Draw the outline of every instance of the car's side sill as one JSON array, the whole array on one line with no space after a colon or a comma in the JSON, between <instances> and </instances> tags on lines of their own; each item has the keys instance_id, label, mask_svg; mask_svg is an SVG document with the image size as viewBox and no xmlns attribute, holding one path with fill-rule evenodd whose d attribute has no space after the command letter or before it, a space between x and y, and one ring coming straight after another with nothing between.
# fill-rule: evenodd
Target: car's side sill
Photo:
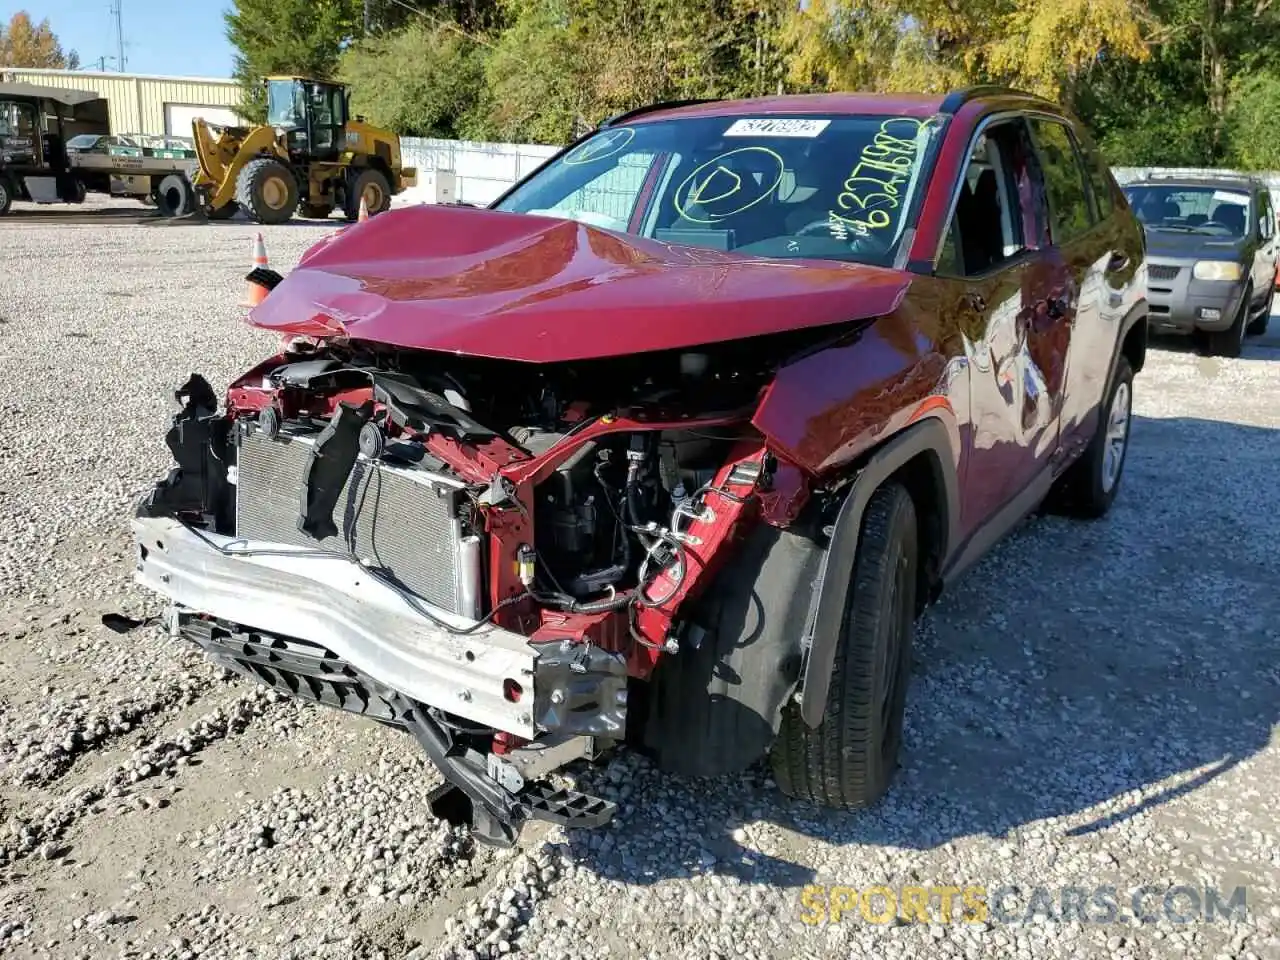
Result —
<instances>
[{"instance_id":1,"label":"car's side sill","mask_svg":"<svg viewBox=\"0 0 1280 960\"><path fill-rule=\"evenodd\" d=\"M941 574L945 586L949 586L959 579L997 543L1020 522L1035 510L1043 501L1053 484L1055 472L1052 464L1047 464L1026 487L988 521L974 532L957 554L955 559Z\"/></svg>"}]
</instances>

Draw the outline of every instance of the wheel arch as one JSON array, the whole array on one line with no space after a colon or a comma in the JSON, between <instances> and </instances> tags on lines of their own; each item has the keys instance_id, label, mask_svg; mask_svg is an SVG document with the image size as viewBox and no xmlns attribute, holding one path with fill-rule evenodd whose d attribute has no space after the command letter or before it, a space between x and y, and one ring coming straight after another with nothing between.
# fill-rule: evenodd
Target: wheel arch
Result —
<instances>
[{"instance_id":1,"label":"wheel arch","mask_svg":"<svg viewBox=\"0 0 1280 960\"><path fill-rule=\"evenodd\" d=\"M922 562L918 609L937 596L940 586L939 573L957 544L960 506L959 478L950 453L952 440L945 424L937 417L925 417L885 441L866 456L838 511L814 586L806 640L807 650L800 675L800 713L807 726L816 727L822 722L866 507L876 490L891 481L902 483L911 496L918 516Z\"/></svg>"}]
</instances>

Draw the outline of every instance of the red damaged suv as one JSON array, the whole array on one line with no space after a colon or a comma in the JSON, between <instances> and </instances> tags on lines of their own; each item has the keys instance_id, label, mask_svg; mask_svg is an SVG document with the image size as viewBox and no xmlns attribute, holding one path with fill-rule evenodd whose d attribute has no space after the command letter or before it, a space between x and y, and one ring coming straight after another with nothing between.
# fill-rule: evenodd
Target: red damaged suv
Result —
<instances>
[{"instance_id":1,"label":"red damaged suv","mask_svg":"<svg viewBox=\"0 0 1280 960\"><path fill-rule=\"evenodd\" d=\"M198 374L177 392L184 404L166 438L178 465L137 506L137 579L170 601L170 627L224 665L290 694L363 714L410 731L445 776L432 807L494 844L511 844L528 818L592 827L612 817L613 805L562 785L555 770L626 741L681 775L724 776L768 756L784 793L832 807L863 807L886 791L898 760L914 621L925 605L1039 504L1098 518L1116 497L1128 443L1133 374L1143 367L1147 338L1143 233L1089 137L1053 104L1015 91L983 87L942 97L851 94L660 104L618 116L558 154L484 210L424 205L387 212L315 244L251 314L253 324L282 334L281 350L228 386L224 404Z\"/></svg>"}]
</instances>

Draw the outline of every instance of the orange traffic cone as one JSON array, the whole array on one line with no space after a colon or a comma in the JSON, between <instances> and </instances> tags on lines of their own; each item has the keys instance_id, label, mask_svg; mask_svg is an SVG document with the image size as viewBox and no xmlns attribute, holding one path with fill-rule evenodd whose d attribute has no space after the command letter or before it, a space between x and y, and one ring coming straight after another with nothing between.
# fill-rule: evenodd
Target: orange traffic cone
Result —
<instances>
[{"instance_id":1,"label":"orange traffic cone","mask_svg":"<svg viewBox=\"0 0 1280 960\"><path fill-rule=\"evenodd\" d=\"M363 195L361 199L358 213L357 222L362 222L369 219L369 212L367 202Z\"/></svg>"},{"instance_id":2,"label":"orange traffic cone","mask_svg":"<svg viewBox=\"0 0 1280 960\"><path fill-rule=\"evenodd\" d=\"M253 249L253 270L246 276L247 286L246 300L240 306L253 308L263 301L274 285L270 280L269 274L274 273L268 270L268 259L262 234L258 233L255 238Z\"/></svg>"}]
</instances>

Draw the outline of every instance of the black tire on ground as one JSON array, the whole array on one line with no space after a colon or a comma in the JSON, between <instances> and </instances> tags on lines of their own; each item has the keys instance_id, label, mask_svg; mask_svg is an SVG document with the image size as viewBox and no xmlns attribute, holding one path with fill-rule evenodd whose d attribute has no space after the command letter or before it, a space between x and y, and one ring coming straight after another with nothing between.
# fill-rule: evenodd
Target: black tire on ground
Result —
<instances>
[{"instance_id":1,"label":"black tire on ground","mask_svg":"<svg viewBox=\"0 0 1280 960\"><path fill-rule=\"evenodd\" d=\"M1275 294L1275 287L1273 282L1262 311L1247 327L1246 334L1250 336L1260 336L1266 333L1268 328L1270 315L1274 306Z\"/></svg>"},{"instance_id":2,"label":"black tire on ground","mask_svg":"<svg viewBox=\"0 0 1280 960\"><path fill-rule=\"evenodd\" d=\"M0 176L0 216L6 215L9 211L12 205L13 199L13 187L10 181L4 176Z\"/></svg>"},{"instance_id":3,"label":"black tire on ground","mask_svg":"<svg viewBox=\"0 0 1280 960\"><path fill-rule=\"evenodd\" d=\"M780 733L771 754L774 777L781 791L790 796L830 807L850 809L870 806L885 794L896 772L911 665L919 560L918 522L913 500L903 485L891 480L873 494L865 513L822 723L814 730L806 725L794 700L784 709Z\"/></svg>"},{"instance_id":4,"label":"black tire on ground","mask_svg":"<svg viewBox=\"0 0 1280 960\"><path fill-rule=\"evenodd\" d=\"M1240 356L1247 323L1249 306L1253 291L1246 289L1240 305L1231 325L1225 330L1217 332L1210 332L1207 337L1207 350L1210 355L1231 358L1236 358Z\"/></svg>"},{"instance_id":5,"label":"black tire on ground","mask_svg":"<svg viewBox=\"0 0 1280 960\"><path fill-rule=\"evenodd\" d=\"M261 157L250 161L242 168L237 178L235 199L251 220L264 224L278 224L286 222L293 216L298 204L298 184L293 172L281 161L268 157Z\"/></svg>"},{"instance_id":6,"label":"black tire on ground","mask_svg":"<svg viewBox=\"0 0 1280 960\"><path fill-rule=\"evenodd\" d=\"M76 178L66 184L66 194L63 198L65 202L72 204L80 204L84 202L87 196L87 187L83 180Z\"/></svg>"},{"instance_id":7,"label":"black tire on ground","mask_svg":"<svg viewBox=\"0 0 1280 960\"><path fill-rule=\"evenodd\" d=\"M160 178L154 189L157 209L164 217L179 217L188 215L193 211L195 198L194 190L186 176L180 173L173 173Z\"/></svg>"},{"instance_id":8,"label":"black tire on ground","mask_svg":"<svg viewBox=\"0 0 1280 960\"><path fill-rule=\"evenodd\" d=\"M298 213L302 218L311 219L328 219L334 210L332 204L312 204L305 202L301 202L298 209Z\"/></svg>"},{"instance_id":9,"label":"black tire on ground","mask_svg":"<svg viewBox=\"0 0 1280 960\"><path fill-rule=\"evenodd\" d=\"M381 171L368 167L352 177L345 200L344 215L347 220L355 221L358 217L361 199L365 197L370 217L383 212L390 207L391 193L389 181Z\"/></svg>"},{"instance_id":10,"label":"black tire on ground","mask_svg":"<svg viewBox=\"0 0 1280 960\"><path fill-rule=\"evenodd\" d=\"M239 206L234 200L219 208L215 209L209 209L206 214L210 220L221 221L231 219L239 210Z\"/></svg>"},{"instance_id":11,"label":"black tire on ground","mask_svg":"<svg viewBox=\"0 0 1280 960\"><path fill-rule=\"evenodd\" d=\"M1132 395L1133 373L1128 358L1120 356L1100 412L1097 429L1086 450L1057 481L1046 500L1046 507L1049 511L1083 519L1098 519L1107 513L1119 491L1128 450L1132 416Z\"/></svg>"}]
</instances>

